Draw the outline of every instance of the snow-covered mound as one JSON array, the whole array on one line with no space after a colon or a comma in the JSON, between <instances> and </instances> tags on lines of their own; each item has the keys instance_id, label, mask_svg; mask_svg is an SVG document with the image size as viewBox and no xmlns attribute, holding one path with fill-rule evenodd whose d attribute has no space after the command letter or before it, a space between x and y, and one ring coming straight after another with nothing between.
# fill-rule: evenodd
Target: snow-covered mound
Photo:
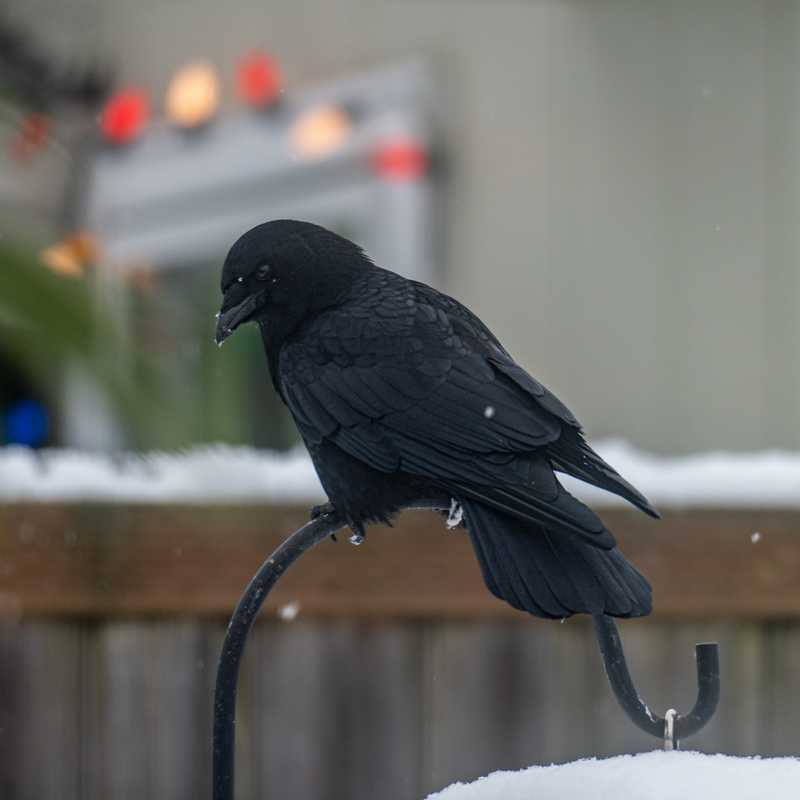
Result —
<instances>
[{"instance_id":1,"label":"snow-covered mound","mask_svg":"<svg viewBox=\"0 0 800 800\"><path fill-rule=\"evenodd\" d=\"M283 502L310 503L322 499L322 490L306 452L298 448L286 454L222 446L196 448L179 453L119 454L109 455L67 450L37 452L15 447L0 448L0 502L22 500L45 501L70 500L112 500L122 502L177 502L196 503ZM625 442L612 440L594 443L600 454L659 507L777 507L800 508L800 453L768 452L745 454L711 453L680 457L655 456L638 451ZM596 506L620 505L624 502L615 496L565 477L564 484L577 495Z\"/></svg>"},{"instance_id":2,"label":"snow-covered mound","mask_svg":"<svg viewBox=\"0 0 800 800\"><path fill-rule=\"evenodd\" d=\"M469 784L456 784L429 796L428 800L590 800L661 800L719 798L728 800L795 800L800 790L800 760L793 758L740 758L722 755L708 755L690 752L668 752L658 751L633 756L627 755L601 760L589 759L561 765L534 767L518 772L497 772Z\"/></svg>"}]
</instances>

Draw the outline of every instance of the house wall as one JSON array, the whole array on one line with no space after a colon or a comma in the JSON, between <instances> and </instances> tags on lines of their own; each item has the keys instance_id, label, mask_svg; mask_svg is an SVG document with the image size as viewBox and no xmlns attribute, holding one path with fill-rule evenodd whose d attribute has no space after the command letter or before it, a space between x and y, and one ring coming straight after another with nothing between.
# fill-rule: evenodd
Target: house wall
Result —
<instances>
[{"instance_id":1,"label":"house wall","mask_svg":"<svg viewBox=\"0 0 800 800\"><path fill-rule=\"evenodd\" d=\"M143 83L159 96L176 66L193 57L209 58L229 75L237 57L253 45L269 46L283 64L290 88L421 54L431 58L438 78L440 139L445 157L442 275L445 288L478 311L519 359L572 406L592 437L625 436L640 446L663 452L800 446L800 334L797 221L798 203L798 48L800 13L797 3L707 0L658 4L609 0L594 2L367 2L356 0L303 0L287 3L241 0L234 4L107 0L11 0L11 17L28 23L54 53L100 58L113 65L120 81Z\"/></svg>"}]
</instances>

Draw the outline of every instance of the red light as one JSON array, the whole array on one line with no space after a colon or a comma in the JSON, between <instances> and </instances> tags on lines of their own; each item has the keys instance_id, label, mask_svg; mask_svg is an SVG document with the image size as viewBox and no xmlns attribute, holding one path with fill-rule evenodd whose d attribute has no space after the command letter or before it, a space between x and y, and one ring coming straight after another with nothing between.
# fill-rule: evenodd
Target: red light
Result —
<instances>
[{"instance_id":1,"label":"red light","mask_svg":"<svg viewBox=\"0 0 800 800\"><path fill-rule=\"evenodd\" d=\"M110 98L102 113L100 123L103 134L107 139L115 144L125 144L131 142L140 135L148 121L150 112L148 98L144 91L137 89L128 89L119 92Z\"/></svg>"},{"instance_id":2,"label":"red light","mask_svg":"<svg viewBox=\"0 0 800 800\"><path fill-rule=\"evenodd\" d=\"M245 57L237 67L237 81L238 93L243 100L252 106L261 108L271 105L278 99L283 83L281 72L276 61L264 52L254 52Z\"/></svg>"},{"instance_id":3,"label":"red light","mask_svg":"<svg viewBox=\"0 0 800 800\"><path fill-rule=\"evenodd\" d=\"M383 144L372 155L371 163L373 171L382 178L389 180L403 181L419 179L426 173L428 166L428 155L426 149L418 142L411 140L402 140Z\"/></svg>"}]
</instances>

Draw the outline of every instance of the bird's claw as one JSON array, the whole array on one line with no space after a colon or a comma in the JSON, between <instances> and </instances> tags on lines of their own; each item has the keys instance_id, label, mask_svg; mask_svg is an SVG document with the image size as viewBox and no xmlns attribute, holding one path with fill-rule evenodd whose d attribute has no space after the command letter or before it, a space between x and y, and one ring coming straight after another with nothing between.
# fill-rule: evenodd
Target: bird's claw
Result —
<instances>
[{"instance_id":1,"label":"bird's claw","mask_svg":"<svg viewBox=\"0 0 800 800\"><path fill-rule=\"evenodd\" d=\"M328 502L323 504L313 506L310 511L309 515L311 520L314 520L324 515L333 513L335 509L332 503Z\"/></svg>"},{"instance_id":2,"label":"bird's claw","mask_svg":"<svg viewBox=\"0 0 800 800\"><path fill-rule=\"evenodd\" d=\"M347 538L350 543L357 546L363 543L366 537L365 529L362 524L350 521L349 526L351 529L351 535ZM335 506L330 502L313 506L310 511L309 516L312 521L326 515L335 513ZM338 542L336 533L331 533L330 537L334 542Z\"/></svg>"},{"instance_id":3,"label":"bird's claw","mask_svg":"<svg viewBox=\"0 0 800 800\"><path fill-rule=\"evenodd\" d=\"M335 509L332 503L328 502L323 504L313 506L310 511L310 520L315 520L324 515L334 513ZM330 534L330 538L334 543L338 542L336 533Z\"/></svg>"}]
</instances>

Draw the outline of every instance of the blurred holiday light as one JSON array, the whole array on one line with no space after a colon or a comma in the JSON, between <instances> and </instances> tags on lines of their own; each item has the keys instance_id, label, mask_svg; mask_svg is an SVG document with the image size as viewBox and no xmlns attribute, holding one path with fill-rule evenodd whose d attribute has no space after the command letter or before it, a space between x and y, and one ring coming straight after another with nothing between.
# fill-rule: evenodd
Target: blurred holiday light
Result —
<instances>
[{"instance_id":1,"label":"blurred holiday light","mask_svg":"<svg viewBox=\"0 0 800 800\"><path fill-rule=\"evenodd\" d=\"M283 84L283 78L279 67L276 61L266 53L260 51L256 51L245 56L237 66L237 90L240 97L251 106L258 108L265 108L275 103L279 98Z\"/></svg>"},{"instance_id":2,"label":"blurred holiday light","mask_svg":"<svg viewBox=\"0 0 800 800\"><path fill-rule=\"evenodd\" d=\"M17 403L6 411L4 416L3 437L4 443L32 447L38 447L45 443L49 429L49 420L47 410L40 402L30 399L26 399Z\"/></svg>"},{"instance_id":3,"label":"blurred holiday light","mask_svg":"<svg viewBox=\"0 0 800 800\"><path fill-rule=\"evenodd\" d=\"M141 134L149 119L150 110L148 97L142 89L132 88L119 91L110 98L103 111L100 118L101 129L106 139L115 144L121 145L126 144L134 140Z\"/></svg>"},{"instance_id":4,"label":"blurred holiday light","mask_svg":"<svg viewBox=\"0 0 800 800\"><path fill-rule=\"evenodd\" d=\"M207 62L197 61L186 65L179 70L173 78L168 87L165 103L166 116L174 123L185 128L193 128L208 122L217 112L219 105L219 81L212 65Z\"/></svg>"},{"instance_id":5,"label":"blurred holiday light","mask_svg":"<svg viewBox=\"0 0 800 800\"><path fill-rule=\"evenodd\" d=\"M290 142L293 149L297 154L307 158L321 158L330 155L343 146L350 134L352 125L349 114L342 108L332 105L316 107L302 115L295 123L290 132Z\"/></svg>"},{"instance_id":6,"label":"blurred holiday light","mask_svg":"<svg viewBox=\"0 0 800 800\"><path fill-rule=\"evenodd\" d=\"M372 154L371 163L374 172L384 179L398 181L415 180L423 177L428 168L428 155L424 145L412 139L401 139L381 144Z\"/></svg>"},{"instance_id":7,"label":"blurred holiday light","mask_svg":"<svg viewBox=\"0 0 800 800\"><path fill-rule=\"evenodd\" d=\"M66 238L61 242L44 249L39 256L42 263L55 273L70 277L78 277L83 275L87 266L98 259L98 248L96 240L88 232L80 232Z\"/></svg>"},{"instance_id":8,"label":"blurred holiday light","mask_svg":"<svg viewBox=\"0 0 800 800\"><path fill-rule=\"evenodd\" d=\"M58 243L43 250L40 254L40 261L52 271L65 276L76 277L83 275L84 271L84 267L73 251L64 243Z\"/></svg>"}]
</instances>

